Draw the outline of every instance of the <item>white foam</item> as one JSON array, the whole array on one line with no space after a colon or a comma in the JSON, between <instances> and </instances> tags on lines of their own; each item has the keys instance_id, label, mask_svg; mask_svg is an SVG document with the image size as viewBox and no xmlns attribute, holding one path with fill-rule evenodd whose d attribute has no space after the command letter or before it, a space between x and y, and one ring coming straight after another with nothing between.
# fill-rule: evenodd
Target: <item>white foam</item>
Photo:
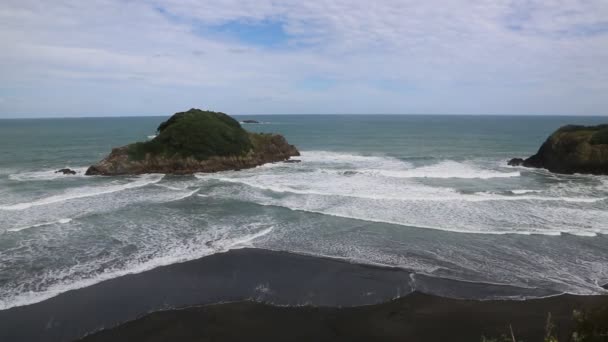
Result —
<instances>
[{"instance_id":1,"label":"white foam","mask_svg":"<svg viewBox=\"0 0 608 342\"><path fill-rule=\"evenodd\" d=\"M608 213L596 204L606 200L606 196L590 190L589 185L579 187L567 186L568 192L550 186L540 194L526 189L505 194L486 191L469 193L445 186L440 183L428 185L416 177L386 177L380 172L370 173L370 158L379 164L386 163L389 167L380 171L407 173L417 169L405 169L407 165L389 158L351 155L338 155L327 153L309 155L303 154L309 161L292 168L274 168L263 170L196 175L198 179L219 181L227 186L215 188L209 195L213 197L227 197L234 199L341 217L409 226L467 233L498 234L529 234L558 235L565 233L589 236L608 232ZM496 177L492 170L487 171L473 166L465 166L457 176L479 178ZM432 169L436 176L443 177L437 170L443 170L454 162L437 163ZM361 165L366 166L362 172ZM343 168L348 163L348 169Z\"/></svg>"},{"instance_id":2,"label":"white foam","mask_svg":"<svg viewBox=\"0 0 608 342\"><path fill-rule=\"evenodd\" d=\"M525 194L530 193L536 193L543 192L540 190L535 190L521 189L517 189L515 190L511 190L510 192L517 195Z\"/></svg>"},{"instance_id":3,"label":"white foam","mask_svg":"<svg viewBox=\"0 0 608 342\"><path fill-rule=\"evenodd\" d=\"M483 201L487 200L494 201L520 201L524 200L529 201L557 201L577 203L593 203L600 202L606 200L606 197L593 198L587 197L575 197L557 196L553 197L528 195L529 196L506 196L492 193L484 192L479 192L472 195L479 197L472 201ZM536 191L528 190L530 191L522 192L523 194ZM513 191L510 191L515 194L517 194ZM469 195L463 195L466 196L471 196Z\"/></svg>"},{"instance_id":4,"label":"white foam","mask_svg":"<svg viewBox=\"0 0 608 342\"><path fill-rule=\"evenodd\" d=\"M564 211L564 215L553 220L543 226L533 226L525 225L518 221L519 216L526 220L529 214L514 212L510 218L512 222L510 227L501 226L491 222L484 222L485 215L479 212L473 207L468 208L458 205L459 202L448 202L442 207L428 205L421 202L411 204L406 206L374 201L347 201L343 199L327 200L313 196L298 198L291 197L279 199L239 192L237 199L253 202L261 205L282 207L290 210L308 212L344 218L354 219L371 222L384 223L410 227L423 228L461 233L503 235L509 234L524 235L538 235L559 236L565 233L582 236L596 236L599 229L594 229L594 232L587 232L582 229L571 229L579 224L580 213L571 215ZM608 233L608 227L604 226L602 231ZM221 197L217 192L210 196ZM570 220L564 220L566 216Z\"/></svg>"},{"instance_id":5,"label":"white foam","mask_svg":"<svg viewBox=\"0 0 608 342\"><path fill-rule=\"evenodd\" d=\"M179 201L192 196L198 192L201 189L199 188L189 192L185 193L185 194L174 198L170 200L171 202L175 201Z\"/></svg>"},{"instance_id":6,"label":"white foam","mask_svg":"<svg viewBox=\"0 0 608 342\"><path fill-rule=\"evenodd\" d=\"M314 231L314 227L337 223L338 231L342 222L322 215L361 220L352 224L363 232L380 227L394 232L397 237L416 227L471 234L571 235L586 236L595 243L597 234L608 234L608 213L603 202L608 194L597 184L608 185L605 179L574 179L566 177L544 183L535 181L549 176L522 172L519 179L513 170L499 167L487 168L487 161L446 161L419 167L392 157L317 151L303 152L302 163L290 164L276 163L241 171L198 175L194 178L171 178L154 182L156 176L142 176L134 180L142 184L150 180L153 186L106 196L99 201L75 200L61 207L43 205L106 193L109 189L118 191L134 179L114 178L108 185L105 178L97 178L90 182L102 185L69 189L62 194L19 204L34 207L24 214L12 204L0 208L6 211L0 217L0 225L17 231L48 222L49 228L31 231L38 235L26 246L32 250L20 250L8 256L16 259L25 256L42 260L49 252L46 245L62 246L95 230L101 220L112 220L104 234L122 242L87 246L79 252L79 263L40 274L28 274L0 289L0 308L29 304L64 292L130 273L136 273L160 266L196 258L230 249L253 245L328 256L344 256L351 260L425 270L429 272L456 271L448 266L436 267L441 258L450 266L454 259L449 253L421 247L421 252L399 255L407 242L396 238L392 242L383 234L351 234L347 236L328 231ZM226 199L276 207L257 208L265 225L250 225L259 217L251 217L251 211L225 215L223 203ZM193 206L161 205L192 196L200 197L215 210L191 210ZM497 263L484 263L485 259L478 264L466 265L468 274L483 274L490 278L499 273L482 271ZM505 236L501 252L509 253L517 245L508 245L510 240L527 241L531 239L511 239ZM528 279L539 281L538 270L524 267L523 273L530 272ZM204 231L209 223L224 225L219 233ZM494 237L466 236L465 241L491 241ZM77 223L65 227L59 226L66 217L77 217ZM120 251L126 245L136 245L136 251L127 255ZM8 203L27 202L23 197L5 197ZM585 285L586 279L573 279L581 272L568 278L568 282ZM601 259L593 268L595 274L608 274L595 270L607 265ZM584 238L547 239L556 243L568 240L579 241ZM390 223L397 226L385 227L364 222ZM445 252L452 247L451 243L439 242ZM279 208L320 214L297 214ZM460 265L472 259L459 254ZM425 234L416 234L412 237L423 242ZM555 276L546 282L566 281ZM190 241L196 233L204 236ZM524 260L536 260L533 254ZM25 192L16 196L33 196ZM472 247L470 255L478 257ZM477 182L470 179L490 179ZM113 249L115 254L105 257Z\"/></svg>"},{"instance_id":7,"label":"white foam","mask_svg":"<svg viewBox=\"0 0 608 342\"><path fill-rule=\"evenodd\" d=\"M188 188L176 187L171 186L164 184L154 184L155 186L164 188L175 191L183 191L187 189Z\"/></svg>"},{"instance_id":8,"label":"white foam","mask_svg":"<svg viewBox=\"0 0 608 342\"><path fill-rule=\"evenodd\" d=\"M373 169L383 169L398 170L411 168L411 164L393 157L370 155L369 156L356 154L324 151L303 151L299 158L304 163L328 164L333 166L343 164L348 164L362 168L367 167Z\"/></svg>"},{"instance_id":9,"label":"white foam","mask_svg":"<svg viewBox=\"0 0 608 342\"><path fill-rule=\"evenodd\" d=\"M76 178L83 177L88 167L79 167L73 168L67 167L77 172L75 175L68 175L61 173L55 172L59 169L51 169L35 171L31 171L15 173L9 175L9 179L16 181L45 181L59 179L71 179Z\"/></svg>"},{"instance_id":10,"label":"white foam","mask_svg":"<svg viewBox=\"0 0 608 342\"><path fill-rule=\"evenodd\" d=\"M504 172L480 169L470 165L453 161L443 161L436 164L405 170L364 170L363 172L373 174L377 174L388 177L405 178L433 178L448 179L452 178L471 179L482 179L519 177L521 172Z\"/></svg>"},{"instance_id":11,"label":"white foam","mask_svg":"<svg viewBox=\"0 0 608 342\"><path fill-rule=\"evenodd\" d=\"M568 230L563 232L561 231L549 231L540 229L536 230L502 230L465 229L451 228L443 226L438 226L426 225L418 223L413 223L409 224L402 221L394 221L389 219L379 218L375 218L365 215L359 215L350 213L332 212L321 210L308 209L304 207L290 206L284 204L270 203L257 203L262 205L283 207L283 208L295 211L300 211L331 216L342 218L352 219L370 222L381 223L386 223L394 225L437 230L449 232L468 234L510 235L535 235L556 236L560 236L565 233L573 235L593 237L598 235L595 233L589 233L572 231Z\"/></svg>"},{"instance_id":12,"label":"white foam","mask_svg":"<svg viewBox=\"0 0 608 342\"><path fill-rule=\"evenodd\" d=\"M608 191L608 179L606 177L602 177L600 180L600 185L596 188L599 190L604 191Z\"/></svg>"},{"instance_id":13,"label":"white foam","mask_svg":"<svg viewBox=\"0 0 608 342\"><path fill-rule=\"evenodd\" d=\"M569 230L567 233L571 235L581 236L586 237L596 237L598 234L598 232L594 232L581 230L572 229L574 230Z\"/></svg>"},{"instance_id":14,"label":"white foam","mask_svg":"<svg viewBox=\"0 0 608 342\"><path fill-rule=\"evenodd\" d=\"M112 193L129 189L141 187L156 183L163 179L163 175L157 174L141 175L135 181L124 184L94 187L86 186L69 190L60 195L56 195L39 199L33 201L9 205L4 205L0 206L0 210L22 210L37 206L41 206L82 198L102 195Z\"/></svg>"},{"instance_id":15,"label":"white foam","mask_svg":"<svg viewBox=\"0 0 608 342\"><path fill-rule=\"evenodd\" d=\"M70 218L64 218L56 221L50 222L46 222L25 226L15 228L7 229L7 232L16 232L28 229L33 228L51 225L58 224L66 224L72 221L72 219Z\"/></svg>"},{"instance_id":16,"label":"white foam","mask_svg":"<svg viewBox=\"0 0 608 342\"><path fill-rule=\"evenodd\" d=\"M367 156L354 154L322 151L306 151L302 153L301 159L305 163L315 163L329 165L333 166L341 164L345 164L355 166L359 172L387 177L402 178L436 178L447 179L451 178L474 179L509 178L522 176L519 171L514 171L506 172L484 169L465 163L448 160L442 161L438 163L414 168L411 163L387 156Z\"/></svg>"},{"instance_id":17,"label":"white foam","mask_svg":"<svg viewBox=\"0 0 608 342\"><path fill-rule=\"evenodd\" d=\"M0 310L5 310L10 308L32 304L48 299L68 291L90 286L103 281L129 274L135 274L150 270L158 267L196 259L213 254L225 252L230 250L252 246L253 241L267 235L273 231L273 227L269 227L259 231L241 236L221 239L213 241L212 246L198 241L189 245L174 246L170 253L165 255L160 255L154 258L141 262L136 259L123 267L114 269L109 269L92 277L86 278L70 278L66 276L72 273L76 273L84 267L84 265L78 265L74 266L75 270L64 270L53 276L53 278L62 279L42 291L35 291L23 292L11 297L0 298ZM95 265L90 265L90 267L98 267Z\"/></svg>"},{"instance_id":18,"label":"white foam","mask_svg":"<svg viewBox=\"0 0 608 342\"><path fill-rule=\"evenodd\" d=\"M347 188L343 187L329 187L325 185L314 188L307 189L297 185L290 186L281 184L280 180L273 182L264 183L257 178L252 177L248 178L234 178L204 175L200 174L195 177L202 179L213 179L224 182L241 184L262 190L266 190L281 193L288 193L304 195L334 196L378 200L417 201L442 202L459 201L474 202L497 201L558 201L580 203L593 203L606 200L606 198L562 197L526 196L508 196L484 192L480 192L472 194L465 194L459 193L450 188L436 188L420 186L400 189L394 189L390 192L374 191L374 189L370 189L366 192L351 191ZM399 194L399 190L404 190L400 193Z\"/></svg>"}]
</instances>

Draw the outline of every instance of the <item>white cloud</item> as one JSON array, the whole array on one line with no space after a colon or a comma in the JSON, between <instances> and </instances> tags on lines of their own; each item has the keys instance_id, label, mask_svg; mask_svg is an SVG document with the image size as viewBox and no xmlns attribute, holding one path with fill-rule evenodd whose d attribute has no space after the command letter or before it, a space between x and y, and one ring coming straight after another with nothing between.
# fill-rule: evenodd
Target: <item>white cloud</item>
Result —
<instances>
[{"instance_id":1,"label":"white cloud","mask_svg":"<svg viewBox=\"0 0 608 342\"><path fill-rule=\"evenodd\" d=\"M176 0L132 1L108 0L87 2L62 0L55 1L5 0L0 5L0 40L4 46L0 58L0 94L7 89L18 92L20 97L33 99L13 108L4 103L0 114L83 113L81 106L107 109L98 114L169 113L186 107L201 106L237 113L255 112L298 113L311 112L474 113L606 114L608 82L608 2L602 1L413 1L296 1ZM255 22L281 22L290 40L283 48L266 48L257 44L200 33L200 26ZM319 93L298 87L302 80L321 77L333 80L333 85ZM107 96L118 101L108 107Z\"/></svg>"}]
</instances>

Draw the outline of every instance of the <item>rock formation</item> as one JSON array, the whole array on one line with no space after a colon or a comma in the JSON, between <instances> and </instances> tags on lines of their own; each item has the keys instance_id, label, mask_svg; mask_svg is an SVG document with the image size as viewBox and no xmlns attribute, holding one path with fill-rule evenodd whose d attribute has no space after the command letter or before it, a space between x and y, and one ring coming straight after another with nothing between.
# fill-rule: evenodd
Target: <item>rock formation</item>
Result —
<instances>
[{"instance_id":1,"label":"rock formation","mask_svg":"<svg viewBox=\"0 0 608 342\"><path fill-rule=\"evenodd\" d=\"M229 170L237 170L255 167L267 163L285 161L291 157L300 155L297 149L288 143L284 137L276 134L254 133L245 131L236 120L223 113L192 109L186 112L177 113L158 126L158 135L150 141L136 143L113 149L109 155L86 171L86 175L120 175L154 173L177 174L190 174L200 172L213 172Z\"/></svg>"},{"instance_id":2,"label":"rock formation","mask_svg":"<svg viewBox=\"0 0 608 342\"><path fill-rule=\"evenodd\" d=\"M562 127L553 133L542 145L536 154L524 160L520 158L514 158L509 161L509 165L517 166L520 165L527 167L540 168L545 168L552 172L568 174L578 173L585 174L608 175L608 124L593 126L584 126L570 125Z\"/></svg>"},{"instance_id":3,"label":"rock formation","mask_svg":"<svg viewBox=\"0 0 608 342\"><path fill-rule=\"evenodd\" d=\"M58 170L54 172L57 173L61 173L65 175L76 175L77 172L71 169L67 168L63 168Z\"/></svg>"}]
</instances>

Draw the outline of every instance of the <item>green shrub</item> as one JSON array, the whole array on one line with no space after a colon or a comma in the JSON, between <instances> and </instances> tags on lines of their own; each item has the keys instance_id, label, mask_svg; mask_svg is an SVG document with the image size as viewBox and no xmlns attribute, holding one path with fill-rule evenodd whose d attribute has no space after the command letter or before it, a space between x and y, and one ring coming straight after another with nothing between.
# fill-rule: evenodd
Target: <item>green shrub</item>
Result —
<instances>
[{"instance_id":1,"label":"green shrub","mask_svg":"<svg viewBox=\"0 0 608 342\"><path fill-rule=\"evenodd\" d=\"M132 144L129 148L129 157L140 161L147 155L171 157L175 156L184 157L191 157L201 160L214 156L220 156L241 155L247 153L252 147L248 132L244 130L236 120L223 113L193 109L186 112L177 113L158 126L158 136L150 141Z\"/></svg>"},{"instance_id":2,"label":"green shrub","mask_svg":"<svg viewBox=\"0 0 608 342\"><path fill-rule=\"evenodd\" d=\"M608 306L604 306L596 309L585 312L577 311L574 312L574 319L576 323L575 331L572 335L572 340L576 342L593 342L608 341Z\"/></svg>"},{"instance_id":3,"label":"green shrub","mask_svg":"<svg viewBox=\"0 0 608 342\"><path fill-rule=\"evenodd\" d=\"M590 140L590 144L594 145L599 144L608 144L608 128L605 128L600 130L593 134Z\"/></svg>"},{"instance_id":4,"label":"green shrub","mask_svg":"<svg viewBox=\"0 0 608 342\"><path fill-rule=\"evenodd\" d=\"M601 124L599 125L592 126L574 125L567 125L563 126L558 129L558 132L565 132L586 131L597 131L601 130L608 129L608 124Z\"/></svg>"}]
</instances>

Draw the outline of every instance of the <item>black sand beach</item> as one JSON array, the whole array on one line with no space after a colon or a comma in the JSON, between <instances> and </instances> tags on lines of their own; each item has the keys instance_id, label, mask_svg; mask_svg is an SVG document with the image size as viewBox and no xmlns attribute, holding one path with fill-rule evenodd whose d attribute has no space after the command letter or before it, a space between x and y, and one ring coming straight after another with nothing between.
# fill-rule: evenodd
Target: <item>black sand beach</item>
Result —
<instances>
[{"instance_id":1,"label":"black sand beach","mask_svg":"<svg viewBox=\"0 0 608 342\"><path fill-rule=\"evenodd\" d=\"M349 308L281 307L249 302L231 303L158 312L109 330L98 333L83 339L88 342L115 341L341 341L480 341L482 336L496 338L503 335L510 336L510 325L518 341L543 341L548 312L556 326L555 333L561 341L569 341L573 327L572 313L574 309L586 310L602 305L608 305L608 296L579 297L566 295L544 299L521 301L478 301L450 299L417 293L383 304Z\"/></svg>"},{"instance_id":2,"label":"black sand beach","mask_svg":"<svg viewBox=\"0 0 608 342\"><path fill-rule=\"evenodd\" d=\"M477 301L471 299L492 297L506 299L548 296L554 293L541 290L462 282L411 274L406 270L357 264L339 260L256 249L239 249L190 261L161 267L145 272L112 279L81 289L69 291L39 303L0 311L0 341L71 341L88 335L87 340L119 341L156 340L239 340L253 338L272 340L368 340L372 339L442 341L449 335L454 340L478 340L484 334L490 336L501 335L511 323L518 336L530 341L541 335L548 312L552 313L555 323L564 335L572 327L572 310L591 308L608 302L608 296L576 296L564 295L532 300L505 300ZM110 328L95 335L91 333Z\"/></svg>"}]
</instances>

